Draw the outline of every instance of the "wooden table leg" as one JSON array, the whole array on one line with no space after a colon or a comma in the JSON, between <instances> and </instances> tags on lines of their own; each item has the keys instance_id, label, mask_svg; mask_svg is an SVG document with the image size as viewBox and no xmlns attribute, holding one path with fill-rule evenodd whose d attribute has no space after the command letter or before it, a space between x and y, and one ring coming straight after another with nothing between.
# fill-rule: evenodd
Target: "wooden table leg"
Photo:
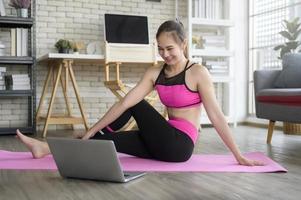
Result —
<instances>
[{"instance_id":1,"label":"wooden table leg","mask_svg":"<svg viewBox=\"0 0 301 200\"><path fill-rule=\"evenodd\" d=\"M61 74L62 68L62 64L60 64L57 70L56 79L55 78L55 83L54 87L52 91L50 103L48 109L47 116L46 114L46 119L43 131L43 137L46 137L47 127L48 129L49 120L51 116L52 110L53 105L56 94L57 89L59 82L59 81Z\"/></svg>"},{"instance_id":2,"label":"wooden table leg","mask_svg":"<svg viewBox=\"0 0 301 200\"><path fill-rule=\"evenodd\" d=\"M68 63L64 62L65 72L65 85L61 75L60 79L61 85L62 86L62 90L64 97L67 109L68 115L69 116L73 115L72 114L70 103L68 96L68 74L69 76L68 69ZM72 129L74 129L74 125L72 123Z\"/></svg>"},{"instance_id":3,"label":"wooden table leg","mask_svg":"<svg viewBox=\"0 0 301 200\"><path fill-rule=\"evenodd\" d=\"M73 61L69 60L68 67L70 75L71 81L73 85L74 90L76 95L77 101L80 109L81 115L83 119L84 123L84 125L87 131L89 128L87 122L86 117L84 113L84 110L81 102L78 88L74 74L72 67L72 62Z\"/></svg>"},{"instance_id":4,"label":"wooden table leg","mask_svg":"<svg viewBox=\"0 0 301 200\"><path fill-rule=\"evenodd\" d=\"M50 80L50 79L52 72L52 66L50 65L49 64L48 69L47 78L46 78L43 88L39 104L37 111L36 116L37 121L39 121L40 114L41 112L44 99L45 95L47 91Z\"/></svg>"}]
</instances>

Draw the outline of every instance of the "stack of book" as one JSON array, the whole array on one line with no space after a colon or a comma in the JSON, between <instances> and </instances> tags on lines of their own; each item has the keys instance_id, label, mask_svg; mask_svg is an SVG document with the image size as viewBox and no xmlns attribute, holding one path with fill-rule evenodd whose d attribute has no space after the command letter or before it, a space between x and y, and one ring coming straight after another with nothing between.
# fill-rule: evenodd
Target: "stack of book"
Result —
<instances>
[{"instance_id":1,"label":"stack of book","mask_svg":"<svg viewBox=\"0 0 301 200\"><path fill-rule=\"evenodd\" d=\"M205 35L207 36L202 36L203 44L204 49L211 50L225 50L226 48L226 39L224 35Z\"/></svg>"},{"instance_id":2,"label":"stack of book","mask_svg":"<svg viewBox=\"0 0 301 200\"><path fill-rule=\"evenodd\" d=\"M10 75L6 75L5 77L6 89L9 90L29 90L31 89L30 84L30 79L28 74L14 74Z\"/></svg>"},{"instance_id":3,"label":"stack of book","mask_svg":"<svg viewBox=\"0 0 301 200\"><path fill-rule=\"evenodd\" d=\"M228 65L226 61L212 61L208 60L205 62L204 63L206 67L211 73L220 74L224 74L228 73Z\"/></svg>"},{"instance_id":4,"label":"stack of book","mask_svg":"<svg viewBox=\"0 0 301 200\"><path fill-rule=\"evenodd\" d=\"M16 29L11 29L11 56L28 56L28 29L24 28L14 28Z\"/></svg>"},{"instance_id":5,"label":"stack of book","mask_svg":"<svg viewBox=\"0 0 301 200\"><path fill-rule=\"evenodd\" d=\"M6 71L6 67L0 67L0 90L4 90L7 88L5 86L4 75Z\"/></svg>"},{"instance_id":6,"label":"stack of book","mask_svg":"<svg viewBox=\"0 0 301 200\"><path fill-rule=\"evenodd\" d=\"M217 19L221 19L223 16L223 0L193 0L193 8L194 6L193 12L193 16L197 18L202 18Z\"/></svg>"},{"instance_id":7,"label":"stack of book","mask_svg":"<svg viewBox=\"0 0 301 200\"><path fill-rule=\"evenodd\" d=\"M3 42L1 40L0 43L0 56L4 56L5 54L5 46Z\"/></svg>"}]
</instances>

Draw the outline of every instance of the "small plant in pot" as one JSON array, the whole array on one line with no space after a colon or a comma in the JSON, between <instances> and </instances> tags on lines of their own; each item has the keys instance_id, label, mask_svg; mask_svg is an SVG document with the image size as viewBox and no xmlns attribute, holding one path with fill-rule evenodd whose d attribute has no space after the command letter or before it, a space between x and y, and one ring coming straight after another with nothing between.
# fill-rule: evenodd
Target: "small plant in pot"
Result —
<instances>
[{"instance_id":1,"label":"small plant in pot","mask_svg":"<svg viewBox=\"0 0 301 200\"><path fill-rule=\"evenodd\" d=\"M29 9L31 4L31 0L10 0L9 6L10 6L16 9L17 11L17 16L20 17L24 17L24 18L28 17L28 9Z\"/></svg>"},{"instance_id":2,"label":"small plant in pot","mask_svg":"<svg viewBox=\"0 0 301 200\"><path fill-rule=\"evenodd\" d=\"M65 39L61 39L59 40L55 43L55 47L56 47L59 53L69 53L69 50L72 49L72 42L68 40Z\"/></svg>"}]
</instances>

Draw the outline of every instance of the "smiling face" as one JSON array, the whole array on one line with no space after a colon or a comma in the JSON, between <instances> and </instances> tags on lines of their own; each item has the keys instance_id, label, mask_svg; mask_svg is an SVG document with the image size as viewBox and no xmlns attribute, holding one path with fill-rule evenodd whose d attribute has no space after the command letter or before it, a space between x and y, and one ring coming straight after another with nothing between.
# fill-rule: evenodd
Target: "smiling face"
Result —
<instances>
[{"instance_id":1,"label":"smiling face","mask_svg":"<svg viewBox=\"0 0 301 200\"><path fill-rule=\"evenodd\" d=\"M175 37L172 32L162 32L157 38L158 47L158 51L160 55L163 59L167 65L174 65L182 61L185 57L184 53L185 47L186 46L185 42L177 41L176 41Z\"/></svg>"}]
</instances>

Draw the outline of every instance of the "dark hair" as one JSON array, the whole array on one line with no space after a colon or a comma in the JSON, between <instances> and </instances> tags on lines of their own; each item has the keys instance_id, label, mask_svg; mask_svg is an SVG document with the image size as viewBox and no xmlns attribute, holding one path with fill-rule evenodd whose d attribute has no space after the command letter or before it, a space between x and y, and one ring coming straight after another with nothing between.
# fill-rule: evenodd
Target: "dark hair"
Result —
<instances>
[{"instance_id":1,"label":"dark hair","mask_svg":"<svg viewBox=\"0 0 301 200\"><path fill-rule=\"evenodd\" d=\"M181 43L185 41L186 37L183 24L180 21L176 20L168 20L170 21L166 21L162 24L160 26L157 31L156 36L156 38L157 40L161 33L166 32L167 32L171 33L174 39L177 43Z\"/></svg>"}]
</instances>

